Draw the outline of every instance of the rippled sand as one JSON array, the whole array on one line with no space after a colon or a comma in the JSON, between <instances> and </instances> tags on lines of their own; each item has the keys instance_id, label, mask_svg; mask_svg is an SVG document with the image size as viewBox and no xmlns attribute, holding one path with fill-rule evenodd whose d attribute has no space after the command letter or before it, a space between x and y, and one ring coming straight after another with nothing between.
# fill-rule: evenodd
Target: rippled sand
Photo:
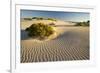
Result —
<instances>
[{"instance_id":1,"label":"rippled sand","mask_svg":"<svg viewBox=\"0 0 100 73\"><path fill-rule=\"evenodd\" d=\"M56 27L57 31L58 29L57 33L59 33L59 36L56 38L52 40L46 41L40 41L42 42L35 40L31 39L27 39L27 38L21 40L21 63L41 62L54 61L66 61L71 60L69 61L74 60L88 60L89 58L89 27ZM23 36L24 37L25 37L24 33Z\"/></svg>"}]
</instances>

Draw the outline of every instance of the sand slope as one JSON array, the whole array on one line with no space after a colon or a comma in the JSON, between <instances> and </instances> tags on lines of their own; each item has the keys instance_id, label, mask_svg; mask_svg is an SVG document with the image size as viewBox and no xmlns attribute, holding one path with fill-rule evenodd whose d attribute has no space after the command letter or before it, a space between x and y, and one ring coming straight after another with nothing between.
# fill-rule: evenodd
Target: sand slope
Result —
<instances>
[{"instance_id":1,"label":"sand slope","mask_svg":"<svg viewBox=\"0 0 100 73\"><path fill-rule=\"evenodd\" d=\"M32 40L31 38L31 40L26 38L21 40L21 61L22 63L35 62L40 62L55 61L61 61L76 60L88 60L89 58L89 27L56 27L56 28L58 31L58 33L62 32L56 39L48 41L42 42L36 41L38 40ZM23 35L24 37L24 34Z\"/></svg>"},{"instance_id":2,"label":"sand slope","mask_svg":"<svg viewBox=\"0 0 100 73\"><path fill-rule=\"evenodd\" d=\"M47 24L54 23L56 25L75 25L75 23L62 21L60 20L55 21L47 20L29 20L31 21L22 20L21 23L21 29L23 29L23 30L35 23L42 23Z\"/></svg>"}]
</instances>

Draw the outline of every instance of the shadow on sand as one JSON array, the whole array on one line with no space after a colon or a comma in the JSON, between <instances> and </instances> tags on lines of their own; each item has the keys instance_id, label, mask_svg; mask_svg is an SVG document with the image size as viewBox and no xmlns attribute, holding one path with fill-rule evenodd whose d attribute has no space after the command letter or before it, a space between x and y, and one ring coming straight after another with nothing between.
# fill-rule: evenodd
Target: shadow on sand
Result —
<instances>
[{"instance_id":1,"label":"shadow on sand","mask_svg":"<svg viewBox=\"0 0 100 73\"><path fill-rule=\"evenodd\" d=\"M21 40L26 40L30 38L28 35L28 32L24 30L21 30ZM64 38L68 37L69 34L70 36L70 33L66 32L68 33L64 33L55 38L55 40ZM65 36L66 36L67 37L65 37Z\"/></svg>"},{"instance_id":2,"label":"shadow on sand","mask_svg":"<svg viewBox=\"0 0 100 73\"><path fill-rule=\"evenodd\" d=\"M65 39L71 35L71 33L70 32L66 32L64 33L59 35L54 39L56 40Z\"/></svg>"},{"instance_id":3,"label":"shadow on sand","mask_svg":"<svg viewBox=\"0 0 100 73\"><path fill-rule=\"evenodd\" d=\"M28 34L29 33L24 30L21 30L21 40L25 40L29 39Z\"/></svg>"}]
</instances>

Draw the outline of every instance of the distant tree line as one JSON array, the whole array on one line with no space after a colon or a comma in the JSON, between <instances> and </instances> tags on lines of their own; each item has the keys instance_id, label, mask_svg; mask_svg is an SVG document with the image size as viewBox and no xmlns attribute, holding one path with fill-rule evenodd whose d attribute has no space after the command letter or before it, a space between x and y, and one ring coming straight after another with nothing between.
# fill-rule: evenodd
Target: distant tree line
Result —
<instances>
[{"instance_id":1,"label":"distant tree line","mask_svg":"<svg viewBox=\"0 0 100 73\"><path fill-rule=\"evenodd\" d=\"M57 20L53 18L49 18L37 17L34 17L30 18L24 18L24 20L30 20L34 19L39 20L48 20L55 21Z\"/></svg>"},{"instance_id":2,"label":"distant tree line","mask_svg":"<svg viewBox=\"0 0 100 73\"><path fill-rule=\"evenodd\" d=\"M24 20L32 20L32 18L24 18Z\"/></svg>"},{"instance_id":3,"label":"distant tree line","mask_svg":"<svg viewBox=\"0 0 100 73\"><path fill-rule=\"evenodd\" d=\"M77 26L89 26L90 25L90 21L89 20L85 22L78 22L74 25Z\"/></svg>"}]
</instances>

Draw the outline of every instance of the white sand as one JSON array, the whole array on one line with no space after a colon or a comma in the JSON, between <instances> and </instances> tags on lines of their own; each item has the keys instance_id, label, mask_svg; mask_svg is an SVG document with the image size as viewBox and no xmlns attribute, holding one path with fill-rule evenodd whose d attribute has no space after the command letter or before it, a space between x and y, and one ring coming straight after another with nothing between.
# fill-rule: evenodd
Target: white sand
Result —
<instances>
[{"instance_id":1,"label":"white sand","mask_svg":"<svg viewBox=\"0 0 100 73\"><path fill-rule=\"evenodd\" d=\"M21 61L22 63L35 62L40 62L55 61L61 61L76 60L88 60L89 58L89 27L56 27L57 31L58 29L57 33L61 34L56 38L52 40L43 42L40 42L36 40L28 39L27 36L25 32L23 32L23 37L27 37L22 40L21 41Z\"/></svg>"}]
</instances>

